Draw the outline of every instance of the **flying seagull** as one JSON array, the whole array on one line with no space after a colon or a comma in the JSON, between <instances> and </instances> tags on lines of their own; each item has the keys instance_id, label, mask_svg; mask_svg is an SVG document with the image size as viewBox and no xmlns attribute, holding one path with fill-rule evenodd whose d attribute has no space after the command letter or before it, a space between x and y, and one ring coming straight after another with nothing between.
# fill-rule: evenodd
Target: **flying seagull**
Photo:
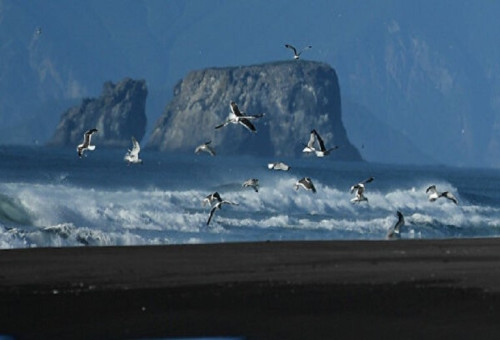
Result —
<instances>
[{"instance_id":1,"label":"flying seagull","mask_svg":"<svg viewBox=\"0 0 500 340\"><path fill-rule=\"evenodd\" d=\"M351 200L352 203L356 203L365 201L369 201L368 200L364 195L365 188L365 184L371 182L375 179L373 177L369 177L369 178L355 185L351 186L350 190L351 194L355 192L356 192L356 196L352 199Z\"/></svg>"},{"instance_id":2,"label":"flying seagull","mask_svg":"<svg viewBox=\"0 0 500 340\"><path fill-rule=\"evenodd\" d=\"M310 137L308 142L305 146L303 150L304 153L314 153L318 157L323 157L330 154L331 151L337 149L338 147L339 146L335 146L329 149L326 148L323 140L319 134L314 128L310 133ZM317 143L317 146L314 145Z\"/></svg>"},{"instance_id":3,"label":"flying seagull","mask_svg":"<svg viewBox=\"0 0 500 340\"><path fill-rule=\"evenodd\" d=\"M221 209L223 204L239 205L236 203L224 200L220 200L222 201L219 201L212 207L210 211L208 221L207 219L206 225L210 225L209 224L214 214L217 209Z\"/></svg>"},{"instance_id":4,"label":"flying seagull","mask_svg":"<svg viewBox=\"0 0 500 340\"><path fill-rule=\"evenodd\" d=\"M240 112L240 111L237 105L233 100L230 104L231 111L228 117L225 122L215 127L215 129L221 128L231 123L234 124L240 124L247 128L250 132L256 132L256 127L249 121L251 120L263 117L265 114L250 115Z\"/></svg>"},{"instance_id":5,"label":"flying seagull","mask_svg":"<svg viewBox=\"0 0 500 340\"><path fill-rule=\"evenodd\" d=\"M129 149L124 158L124 160L128 162L128 165L132 164L143 163L142 159L139 158L139 153L141 149L138 141L132 135L132 149Z\"/></svg>"},{"instance_id":6,"label":"flying seagull","mask_svg":"<svg viewBox=\"0 0 500 340\"><path fill-rule=\"evenodd\" d=\"M98 131L98 130L94 128L89 130L84 133L84 138L83 143L78 145L77 148L78 156L81 158L85 150L89 150L91 151L95 150L95 145L90 145L91 140L91 136L95 133L99 132Z\"/></svg>"},{"instance_id":7,"label":"flying seagull","mask_svg":"<svg viewBox=\"0 0 500 340\"><path fill-rule=\"evenodd\" d=\"M293 51L294 55L294 59L297 60L299 59L301 54L306 50L312 48L312 46L308 46L304 47L301 51L298 52L296 48L293 46L289 44L285 44L285 47L291 49Z\"/></svg>"},{"instance_id":8,"label":"flying seagull","mask_svg":"<svg viewBox=\"0 0 500 340\"><path fill-rule=\"evenodd\" d=\"M437 190L435 185L430 185L426 190L427 195L428 193L428 197L429 201L433 202L439 198L444 197L452 201L456 204L458 204L458 201L455 196L451 193L447 191L440 193Z\"/></svg>"},{"instance_id":9,"label":"flying seagull","mask_svg":"<svg viewBox=\"0 0 500 340\"><path fill-rule=\"evenodd\" d=\"M259 182L259 180L254 178L253 178L246 180L242 185L242 187L251 187L256 191L254 192L258 192Z\"/></svg>"},{"instance_id":10,"label":"flying seagull","mask_svg":"<svg viewBox=\"0 0 500 340\"><path fill-rule=\"evenodd\" d=\"M311 190L314 193L316 193L316 189L312 181L309 177L304 177L296 182L295 185L295 190L298 190L300 186L301 187L307 190Z\"/></svg>"},{"instance_id":11,"label":"flying seagull","mask_svg":"<svg viewBox=\"0 0 500 340\"><path fill-rule=\"evenodd\" d=\"M203 199L203 206L205 206L207 204L212 205L215 201L220 202L223 200L218 192L213 192L215 193L210 194Z\"/></svg>"},{"instance_id":12,"label":"flying seagull","mask_svg":"<svg viewBox=\"0 0 500 340\"><path fill-rule=\"evenodd\" d=\"M401 228L404 226L405 222L403 214L399 211L397 211L397 213L398 221L393 225L395 226L390 227L386 236L386 239L390 240L393 239L398 239L402 236L400 236Z\"/></svg>"},{"instance_id":13,"label":"flying seagull","mask_svg":"<svg viewBox=\"0 0 500 340\"><path fill-rule=\"evenodd\" d=\"M203 151L208 153L212 156L215 156L216 154L216 153L213 147L210 146L211 141L209 141L207 142L202 144L196 147L195 152L197 154L198 154Z\"/></svg>"},{"instance_id":14,"label":"flying seagull","mask_svg":"<svg viewBox=\"0 0 500 340\"><path fill-rule=\"evenodd\" d=\"M280 162L275 162L273 163L268 163L268 169L273 170L277 170L288 171L291 167L284 163Z\"/></svg>"}]
</instances>

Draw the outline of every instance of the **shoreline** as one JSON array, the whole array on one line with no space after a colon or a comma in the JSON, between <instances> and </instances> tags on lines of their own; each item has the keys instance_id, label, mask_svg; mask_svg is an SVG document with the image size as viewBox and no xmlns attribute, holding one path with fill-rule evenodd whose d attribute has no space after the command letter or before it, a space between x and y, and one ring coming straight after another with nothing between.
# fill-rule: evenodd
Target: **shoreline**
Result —
<instances>
[{"instance_id":1,"label":"shoreline","mask_svg":"<svg viewBox=\"0 0 500 340\"><path fill-rule=\"evenodd\" d=\"M17 338L116 338L238 336L247 339L360 338L389 338L397 336L407 338L431 338L475 336L482 338L499 338L500 327L500 238L480 238L476 239L408 240L388 241L298 241L152 246L11 249L0 251L0 334L9 334Z\"/></svg>"}]
</instances>

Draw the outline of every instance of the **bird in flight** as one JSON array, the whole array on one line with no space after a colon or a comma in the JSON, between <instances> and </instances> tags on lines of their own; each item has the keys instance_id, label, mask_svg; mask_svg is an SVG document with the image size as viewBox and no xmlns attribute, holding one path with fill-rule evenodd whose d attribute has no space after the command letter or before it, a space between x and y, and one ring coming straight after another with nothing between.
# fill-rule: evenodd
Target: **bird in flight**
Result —
<instances>
[{"instance_id":1,"label":"bird in flight","mask_svg":"<svg viewBox=\"0 0 500 340\"><path fill-rule=\"evenodd\" d=\"M293 46L289 44L285 44L285 47L290 49L292 50L294 55L294 59L297 60L299 59L301 54L306 50L312 48L310 45L305 47L301 50L299 51Z\"/></svg>"},{"instance_id":2,"label":"bird in flight","mask_svg":"<svg viewBox=\"0 0 500 340\"><path fill-rule=\"evenodd\" d=\"M129 149L124 158L124 160L128 162L128 165L133 164L141 164L143 163L142 159L139 158L139 153L141 149L138 141L132 135L132 149Z\"/></svg>"},{"instance_id":3,"label":"bird in flight","mask_svg":"<svg viewBox=\"0 0 500 340\"><path fill-rule=\"evenodd\" d=\"M83 143L79 144L77 147L78 156L81 158L83 155L85 150L89 150L91 151L95 150L95 145L90 145L91 140L91 136L99 131L95 128L89 130L84 133L84 138Z\"/></svg>"},{"instance_id":4,"label":"bird in flight","mask_svg":"<svg viewBox=\"0 0 500 340\"><path fill-rule=\"evenodd\" d=\"M211 144L211 140L207 142L202 144L196 147L195 152L197 154L199 154L201 152L206 152L212 156L215 156L216 154L215 149L209 144Z\"/></svg>"},{"instance_id":5,"label":"bird in flight","mask_svg":"<svg viewBox=\"0 0 500 340\"><path fill-rule=\"evenodd\" d=\"M303 150L304 153L314 153L318 157L323 157L329 155L331 151L332 151L338 148L338 146L335 146L331 148L327 149L323 140L319 134L314 128L310 133L310 137L308 142L305 146ZM316 142L317 143L317 147L315 147Z\"/></svg>"},{"instance_id":6,"label":"bird in flight","mask_svg":"<svg viewBox=\"0 0 500 340\"><path fill-rule=\"evenodd\" d=\"M427 195L428 193L428 197L429 201L433 202L437 200L438 198L443 197L444 197L450 200L454 203L458 205L458 201L456 197L451 193L447 191L441 193L437 191L436 186L434 185L430 185L426 190Z\"/></svg>"},{"instance_id":7,"label":"bird in flight","mask_svg":"<svg viewBox=\"0 0 500 340\"><path fill-rule=\"evenodd\" d=\"M365 188L365 184L371 182L375 179L373 177L369 177L369 178L359 183L352 186L351 186L350 190L351 194L355 192L356 192L356 196L352 199L351 200L352 203L357 203L365 201L369 201L368 200L364 195Z\"/></svg>"},{"instance_id":8,"label":"bird in flight","mask_svg":"<svg viewBox=\"0 0 500 340\"><path fill-rule=\"evenodd\" d=\"M254 115L249 115L244 113L240 111L237 105L234 101L231 101L230 104L231 111L228 117L225 122L215 127L217 129L224 127L231 123L234 124L241 124L251 132L255 132L257 131L255 127L250 120L252 120L263 117L265 113Z\"/></svg>"},{"instance_id":9,"label":"bird in flight","mask_svg":"<svg viewBox=\"0 0 500 340\"><path fill-rule=\"evenodd\" d=\"M309 177L304 177L296 182L295 185L295 190L298 190L300 186L301 187L304 188L304 189L312 191L314 193L316 193L316 189L312 181Z\"/></svg>"},{"instance_id":10,"label":"bird in flight","mask_svg":"<svg viewBox=\"0 0 500 340\"><path fill-rule=\"evenodd\" d=\"M403 214L399 211L397 211L397 215L398 219L396 223L391 227L390 227L386 236L386 239L390 240L393 239L398 239L402 236L400 236L401 228L404 226L405 222Z\"/></svg>"}]
</instances>

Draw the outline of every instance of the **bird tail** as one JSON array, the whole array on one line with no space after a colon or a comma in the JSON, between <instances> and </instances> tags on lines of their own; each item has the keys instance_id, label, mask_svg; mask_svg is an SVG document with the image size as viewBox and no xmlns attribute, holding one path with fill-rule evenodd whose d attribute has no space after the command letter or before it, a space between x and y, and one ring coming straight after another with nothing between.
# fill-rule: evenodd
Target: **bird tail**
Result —
<instances>
[{"instance_id":1,"label":"bird tail","mask_svg":"<svg viewBox=\"0 0 500 340\"><path fill-rule=\"evenodd\" d=\"M95 145L89 145L88 148L88 150L92 150L91 151L95 150Z\"/></svg>"}]
</instances>

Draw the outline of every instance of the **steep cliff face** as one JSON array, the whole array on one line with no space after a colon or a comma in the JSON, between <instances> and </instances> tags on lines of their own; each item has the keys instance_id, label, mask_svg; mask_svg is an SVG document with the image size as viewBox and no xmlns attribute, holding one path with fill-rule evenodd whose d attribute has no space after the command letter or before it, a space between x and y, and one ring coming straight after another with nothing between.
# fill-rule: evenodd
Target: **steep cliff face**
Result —
<instances>
[{"instance_id":1,"label":"steep cliff face","mask_svg":"<svg viewBox=\"0 0 500 340\"><path fill-rule=\"evenodd\" d=\"M145 113L145 106L147 94L147 88L144 80L134 80L127 78L116 84L109 82L104 83L101 97L90 99L83 99L81 104L66 111L63 115L52 138L47 144L51 146L68 146L80 143L84 132L91 128L97 128L99 132L99 145L107 147L124 147L129 145L131 136L139 140L144 136L147 121Z\"/></svg>"},{"instance_id":2,"label":"steep cliff face","mask_svg":"<svg viewBox=\"0 0 500 340\"><path fill-rule=\"evenodd\" d=\"M174 89L174 97L154 127L148 146L163 151L191 151L199 143L211 140L221 154L254 154L273 156L295 156L299 155L308 139L311 129L316 129L322 136L327 146L336 144L342 146L329 157L345 160L361 160L360 154L349 142L341 118L341 107L339 85L335 71L329 66L323 63L299 60L229 68L211 68L189 73ZM231 124L216 131L215 126L225 121L230 110L229 104L232 100L238 104L240 110L248 114L266 113L264 117L253 121L258 133L251 133L242 126Z\"/></svg>"}]
</instances>

